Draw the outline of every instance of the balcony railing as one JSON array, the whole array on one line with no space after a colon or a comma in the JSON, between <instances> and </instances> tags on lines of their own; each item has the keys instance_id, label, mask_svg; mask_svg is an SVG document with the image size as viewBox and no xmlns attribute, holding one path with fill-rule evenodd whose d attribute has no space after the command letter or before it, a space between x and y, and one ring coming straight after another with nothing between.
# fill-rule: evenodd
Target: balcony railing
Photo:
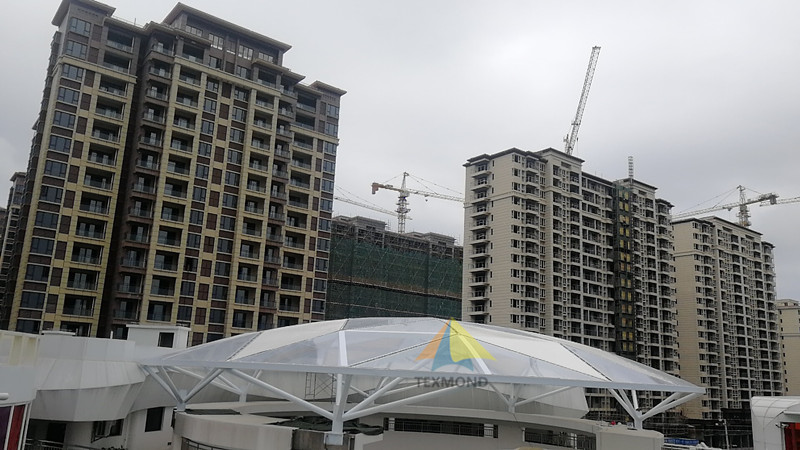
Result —
<instances>
[{"instance_id":1,"label":"balcony railing","mask_svg":"<svg viewBox=\"0 0 800 450\"><path fill-rule=\"evenodd\" d=\"M74 255L71 260L73 262L77 262L77 263L97 265L101 263L101 258L92 256L82 255Z\"/></svg>"},{"instance_id":2,"label":"balcony railing","mask_svg":"<svg viewBox=\"0 0 800 450\"><path fill-rule=\"evenodd\" d=\"M287 205L294 207L302 209L308 209L309 205L307 202L293 201L295 200L289 200Z\"/></svg>"},{"instance_id":3,"label":"balcony railing","mask_svg":"<svg viewBox=\"0 0 800 450\"><path fill-rule=\"evenodd\" d=\"M300 308L299 303L280 302L279 307L279 309L283 311L294 312L299 312ZM299 290L299 288L297 289L284 288L284 284L281 287L282 289ZM297 286L295 285L291 285L292 287ZM291 286L289 285L285 285L286 286Z\"/></svg>"},{"instance_id":4,"label":"balcony railing","mask_svg":"<svg viewBox=\"0 0 800 450\"><path fill-rule=\"evenodd\" d=\"M152 45L151 50L170 56L174 55L174 53L172 49L167 48L162 45Z\"/></svg>"},{"instance_id":5,"label":"balcony railing","mask_svg":"<svg viewBox=\"0 0 800 450\"><path fill-rule=\"evenodd\" d=\"M121 259L121 265L125 267L142 268L146 267L147 262L145 258L135 258L125 257Z\"/></svg>"},{"instance_id":6,"label":"balcony railing","mask_svg":"<svg viewBox=\"0 0 800 450\"><path fill-rule=\"evenodd\" d=\"M112 189L112 183L110 180L100 179L94 179L87 176L84 180L84 185L99 189L108 190Z\"/></svg>"},{"instance_id":7,"label":"balcony railing","mask_svg":"<svg viewBox=\"0 0 800 450\"><path fill-rule=\"evenodd\" d=\"M305 243L303 242L297 242L292 240L286 239L285 241L284 239L284 244L289 247L301 249L305 249Z\"/></svg>"},{"instance_id":8,"label":"balcony railing","mask_svg":"<svg viewBox=\"0 0 800 450\"><path fill-rule=\"evenodd\" d=\"M291 179L290 181L290 185L306 189L310 189L311 185L308 183L295 179Z\"/></svg>"},{"instance_id":9,"label":"balcony railing","mask_svg":"<svg viewBox=\"0 0 800 450\"><path fill-rule=\"evenodd\" d=\"M155 193L155 186L150 186L146 184L141 183L137 183L132 186L133 191L138 192L144 193L148 193L150 194Z\"/></svg>"},{"instance_id":10,"label":"balcony railing","mask_svg":"<svg viewBox=\"0 0 800 450\"><path fill-rule=\"evenodd\" d=\"M99 90L108 93L118 96L123 97L127 96L126 95L126 91L123 89L119 89L112 86L106 85L101 84L99 87Z\"/></svg>"},{"instance_id":11,"label":"balcony railing","mask_svg":"<svg viewBox=\"0 0 800 450\"><path fill-rule=\"evenodd\" d=\"M150 89L146 91L146 95L149 97L155 98L161 100L167 101L169 99L168 98L167 94L156 89Z\"/></svg>"},{"instance_id":12,"label":"balcony railing","mask_svg":"<svg viewBox=\"0 0 800 450\"><path fill-rule=\"evenodd\" d=\"M79 316L90 317L94 314L93 308L87 307L80 307L76 306L71 308L65 307L62 313L66 315Z\"/></svg>"},{"instance_id":13,"label":"balcony railing","mask_svg":"<svg viewBox=\"0 0 800 450\"><path fill-rule=\"evenodd\" d=\"M73 280L69 280L67 284L69 288L80 290L97 290L97 283L93 282Z\"/></svg>"},{"instance_id":14,"label":"balcony railing","mask_svg":"<svg viewBox=\"0 0 800 450\"><path fill-rule=\"evenodd\" d=\"M129 320L138 320L139 314L137 310L114 310L113 315L114 319ZM123 292L120 288L118 291Z\"/></svg>"},{"instance_id":15,"label":"balcony railing","mask_svg":"<svg viewBox=\"0 0 800 450\"><path fill-rule=\"evenodd\" d=\"M94 130L92 133L92 137L102 140L113 142L119 142L120 138L119 135L111 132L99 130Z\"/></svg>"},{"instance_id":16,"label":"balcony railing","mask_svg":"<svg viewBox=\"0 0 800 450\"><path fill-rule=\"evenodd\" d=\"M255 206L251 206L247 205L249 206L245 206L244 210L247 212L255 214L262 214L264 213L264 209L260 207Z\"/></svg>"},{"instance_id":17,"label":"balcony railing","mask_svg":"<svg viewBox=\"0 0 800 450\"><path fill-rule=\"evenodd\" d=\"M180 198L186 198L187 196L187 191L165 187L163 191L166 196L168 196Z\"/></svg>"},{"instance_id":18,"label":"balcony railing","mask_svg":"<svg viewBox=\"0 0 800 450\"><path fill-rule=\"evenodd\" d=\"M149 73L158 76L165 78L170 78L171 74L169 70L152 67L149 69Z\"/></svg>"},{"instance_id":19,"label":"balcony railing","mask_svg":"<svg viewBox=\"0 0 800 450\"><path fill-rule=\"evenodd\" d=\"M103 232L92 231L82 230L79 227L77 231L76 230L76 235L81 237L85 237L95 239L104 239L105 235Z\"/></svg>"},{"instance_id":20,"label":"balcony railing","mask_svg":"<svg viewBox=\"0 0 800 450\"><path fill-rule=\"evenodd\" d=\"M159 162L144 160L136 160L136 166L139 167L147 169L155 170L159 170L160 166Z\"/></svg>"},{"instance_id":21,"label":"balcony railing","mask_svg":"<svg viewBox=\"0 0 800 450\"><path fill-rule=\"evenodd\" d=\"M81 204L79 209L82 211L95 213L104 215L108 214L108 207L104 206L94 205Z\"/></svg>"},{"instance_id":22,"label":"balcony railing","mask_svg":"<svg viewBox=\"0 0 800 450\"><path fill-rule=\"evenodd\" d=\"M274 174L272 175L278 177L283 178L287 178L289 177L289 173L287 171L283 170L274 169L272 173Z\"/></svg>"},{"instance_id":23,"label":"balcony railing","mask_svg":"<svg viewBox=\"0 0 800 450\"><path fill-rule=\"evenodd\" d=\"M265 185L263 186L260 185L255 183L248 183L247 186L247 190L263 193L267 193L267 189Z\"/></svg>"},{"instance_id":24,"label":"balcony railing","mask_svg":"<svg viewBox=\"0 0 800 450\"><path fill-rule=\"evenodd\" d=\"M88 161L104 165L112 166L116 164L115 158L113 158L108 155L96 153L90 153L88 157Z\"/></svg>"},{"instance_id":25,"label":"balcony railing","mask_svg":"<svg viewBox=\"0 0 800 450\"><path fill-rule=\"evenodd\" d=\"M144 113L143 114L143 118L147 120L161 124L164 124L166 119L165 116L161 115L157 115L153 113L146 112Z\"/></svg>"},{"instance_id":26,"label":"balcony railing","mask_svg":"<svg viewBox=\"0 0 800 450\"><path fill-rule=\"evenodd\" d=\"M151 137L145 136L140 137L140 142L144 144L153 146L160 147L163 145L163 140L158 138Z\"/></svg>"},{"instance_id":27,"label":"balcony railing","mask_svg":"<svg viewBox=\"0 0 800 450\"><path fill-rule=\"evenodd\" d=\"M148 235L140 233L135 234L133 233L129 233L124 237L129 241L141 243L148 243L150 242L150 238Z\"/></svg>"},{"instance_id":28,"label":"balcony railing","mask_svg":"<svg viewBox=\"0 0 800 450\"><path fill-rule=\"evenodd\" d=\"M98 108L94 111L99 115L119 120L123 120L123 116L121 112L111 109L106 108L100 109L102 108Z\"/></svg>"}]
</instances>

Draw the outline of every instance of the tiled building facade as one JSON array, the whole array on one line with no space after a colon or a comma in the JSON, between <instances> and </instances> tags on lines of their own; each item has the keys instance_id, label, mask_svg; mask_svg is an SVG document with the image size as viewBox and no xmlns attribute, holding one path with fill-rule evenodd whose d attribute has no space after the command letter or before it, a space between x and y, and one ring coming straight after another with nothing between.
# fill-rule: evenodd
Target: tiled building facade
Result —
<instances>
[{"instance_id":1,"label":"tiled building facade","mask_svg":"<svg viewBox=\"0 0 800 450\"><path fill-rule=\"evenodd\" d=\"M10 329L31 332L55 328L89 336L122 336L127 323L169 323L190 326L194 344L242 332L323 319L340 101L344 91L321 82L301 83L304 77L283 66L284 55L290 46L179 3L162 22L138 26L112 16L114 8L94 1L64 0L52 21L57 27L28 171L27 202L23 209L23 250L16 255L20 272L15 281Z\"/></svg>"},{"instance_id":2,"label":"tiled building facade","mask_svg":"<svg viewBox=\"0 0 800 450\"><path fill-rule=\"evenodd\" d=\"M632 179L611 181L583 172L582 160L553 149L531 152L512 149L498 153L473 157L466 164L466 190L463 303L463 320L524 329L568 339L622 355L672 374L678 373L672 232L669 216L671 204L655 197L656 188ZM598 417L613 417L613 400L602 392L589 392L589 406ZM657 398L646 394L640 403L647 407Z\"/></svg>"}]
</instances>

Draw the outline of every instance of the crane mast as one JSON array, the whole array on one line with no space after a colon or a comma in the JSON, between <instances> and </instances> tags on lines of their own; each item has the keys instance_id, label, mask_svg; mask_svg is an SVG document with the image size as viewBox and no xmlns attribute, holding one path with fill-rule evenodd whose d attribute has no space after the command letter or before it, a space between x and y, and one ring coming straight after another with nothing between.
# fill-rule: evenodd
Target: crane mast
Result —
<instances>
[{"instance_id":1,"label":"crane mast","mask_svg":"<svg viewBox=\"0 0 800 450\"><path fill-rule=\"evenodd\" d=\"M571 129L568 135L564 138L565 146L565 154L572 155L577 140L577 137L592 81L600 50L600 46L594 46L591 53L582 91L575 117L572 123Z\"/></svg>"}]
</instances>

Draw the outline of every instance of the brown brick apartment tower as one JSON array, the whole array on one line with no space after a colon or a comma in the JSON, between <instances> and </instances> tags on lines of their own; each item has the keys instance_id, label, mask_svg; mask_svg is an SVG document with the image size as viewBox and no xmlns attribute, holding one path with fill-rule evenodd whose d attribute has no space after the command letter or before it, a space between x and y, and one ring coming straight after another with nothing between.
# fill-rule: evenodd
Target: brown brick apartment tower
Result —
<instances>
[{"instance_id":1,"label":"brown brick apartment tower","mask_svg":"<svg viewBox=\"0 0 800 450\"><path fill-rule=\"evenodd\" d=\"M346 92L321 82L300 83L305 78L283 66L284 55L290 46L182 4L175 6L162 23L134 24L112 16L115 8L89 0L64 0L52 21L57 26L29 166L21 229L9 328L33 333L46 329L68 330L84 336L123 337L127 323L181 324L190 327L194 344L248 331L324 319L324 311L340 97Z\"/></svg>"}]
</instances>

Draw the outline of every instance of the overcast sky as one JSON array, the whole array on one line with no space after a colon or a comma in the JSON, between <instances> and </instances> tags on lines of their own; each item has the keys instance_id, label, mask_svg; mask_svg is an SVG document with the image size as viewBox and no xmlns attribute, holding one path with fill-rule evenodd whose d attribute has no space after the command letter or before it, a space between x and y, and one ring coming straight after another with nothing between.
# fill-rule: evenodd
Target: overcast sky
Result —
<instances>
[{"instance_id":1,"label":"overcast sky","mask_svg":"<svg viewBox=\"0 0 800 450\"><path fill-rule=\"evenodd\" d=\"M342 101L336 183L342 195L393 210L397 194L388 190L371 195L372 181L399 184L404 170L427 183L410 182L409 187L449 194L464 192L464 164L469 157L514 147L535 151L550 147L562 149L579 97L592 45L602 47L575 154L586 161L583 170L612 180L627 176L627 156L634 156L636 178L659 188L659 196L675 204L673 213L737 201L736 185L748 186L750 196L773 191L785 199L800 196L797 172L800 167L800 51L800 1L608 1L599 2L428 0L381 1L359 0L226 1L186 0L187 4L294 46L283 63L310 82L320 80L349 91ZM32 126L40 102L57 1L8 1L0 18L0 60L7 62L0 85L0 165L8 174L26 167ZM779 297L800 299L800 202L776 206L751 208L753 228L775 245ZM409 230L439 232L463 239L463 208L456 202L411 196ZM117 8L116 16L141 23L162 20L174 4L160 0L121 0L105 2ZM385 219L396 230L396 218L337 201L336 213ZM735 221L735 212L721 211L718 216Z\"/></svg>"}]
</instances>

